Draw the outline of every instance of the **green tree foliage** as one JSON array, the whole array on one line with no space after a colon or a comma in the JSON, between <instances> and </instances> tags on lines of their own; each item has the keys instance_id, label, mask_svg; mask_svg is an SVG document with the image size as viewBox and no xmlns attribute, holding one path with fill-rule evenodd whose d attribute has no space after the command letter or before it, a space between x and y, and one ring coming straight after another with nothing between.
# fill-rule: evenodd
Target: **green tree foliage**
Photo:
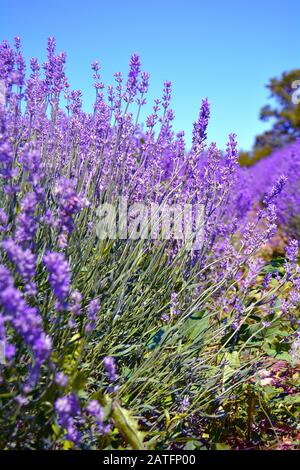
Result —
<instances>
[{"instance_id":1,"label":"green tree foliage","mask_svg":"<svg viewBox=\"0 0 300 470\"><path fill-rule=\"evenodd\" d=\"M257 136L256 137L252 152L241 152L240 157L240 163L244 166L250 166L262 158L270 154L272 150L284 146L293 141L300 136L300 104L293 103L292 96L297 96L297 88L300 89L300 83L296 84L300 79L300 69L295 69L288 72L284 72L279 78L272 78L267 86L270 92L270 98L273 104L268 104L261 109L260 114L260 119L265 122L272 121L273 124L271 129Z\"/></svg>"}]
</instances>

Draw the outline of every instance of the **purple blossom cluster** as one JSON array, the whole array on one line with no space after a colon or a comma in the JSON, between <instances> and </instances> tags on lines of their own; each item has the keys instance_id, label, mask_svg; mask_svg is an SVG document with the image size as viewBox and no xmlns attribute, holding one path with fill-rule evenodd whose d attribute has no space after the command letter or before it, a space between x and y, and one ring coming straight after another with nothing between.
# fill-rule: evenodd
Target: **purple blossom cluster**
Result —
<instances>
[{"instance_id":1,"label":"purple blossom cluster","mask_svg":"<svg viewBox=\"0 0 300 470\"><path fill-rule=\"evenodd\" d=\"M248 204L251 208L262 202L269 203L275 199L276 201L276 211L279 223L282 229L289 235L299 238L300 189L299 183L300 173L300 142L298 141L284 148L276 150L269 156L263 159L248 169L239 169L238 192L240 198L247 198Z\"/></svg>"},{"instance_id":2,"label":"purple blossom cluster","mask_svg":"<svg viewBox=\"0 0 300 470\"><path fill-rule=\"evenodd\" d=\"M58 302L57 304L58 308L64 308L66 305L66 300L68 295L70 291L71 273L69 264L65 257L62 253L52 252L48 252L44 255L43 260L48 272L49 278L49 283Z\"/></svg>"},{"instance_id":3,"label":"purple blossom cluster","mask_svg":"<svg viewBox=\"0 0 300 470\"><path fill-rule=\"evenodd\" d=\"M61 229L61 234L65 233L69 234L73 231L74 225L73 217L84 207L87 207L89 204L86 198L79 196L76 191L74 181L68 179L62 178L56 185L54 193L57 198L59 211L58 212L58 217L56 223Z\"/></svg>"},{"instance_id":4,"label":"purple blossom cluster","mask_svg":"<svg viewBox=\"0 0 300 470\"><path fill-rule=\"evenodd\" d=\"M36 294L36 287L35 283L33 279L35 275L35 271L36 259L35 255L28 249L22 249L15 241L11 239L7 239L2 241L2 247L6 252L9 258L15 265L18 272L24 281L25 285L26 293L32 295Z\"/></svg>"},{"instance_id":5,"label":"purple blossom cluster","mask_svg":"<svg viewBox=\"0 0 300 470\"><path fill-rule=\"evenodd\" d=\"M96 327L97 317L100 310L100 304L98 299L93 299L89 304L87 311L87 320L85 328L86 332L89 333L93 331Z\"/></svg>"},{"instance_id":6,"label":"purple blossom cluster","mask_svg":"<svg viewBox=\"0 0 300 470\"><path fill-rule=\"evenodd\" d=\"M33 355L33 362L29 379L29 384L32 385L36 382L41 365L48 359L51 351L51 338L43 331L42 320L37 308L31 306L27 303L22 294L14 285L14 282L10 272L4 265L0 265L0 303L3 313L2 322L2 329L6 323L12 326L13 328L31 350ZM3 329L2 334L3 337Z\"/></svg>"},{"instance_id":7,"label":"purple blossom cluster","mask_svg":"<svg viewBox=\"0 0 300 470\"><path fill-rule=\"evenodd\" d=\"M88 404L86 408L86 411L94 418L97 428L98 432L101 434L107 434L109 431L111 427L109 424L104 424L104 411L103 409L97 400L91 400Z\"/></svg>"},{"instance_id":8,"label":"purple blossom cluster","mask_svg":"<svg viewBox=\"0 0 300 470\"><path fill-rule=\"evenodd\" d=\"M77 398L75 394L70 394L57 399L54 406L58 416L58 421L61 427L66 430L66 439L71 440L76 446L80 445L81 437L80 431L78 430L78 426L81 420L80 406Z\"/></svg>"}]
</instances>

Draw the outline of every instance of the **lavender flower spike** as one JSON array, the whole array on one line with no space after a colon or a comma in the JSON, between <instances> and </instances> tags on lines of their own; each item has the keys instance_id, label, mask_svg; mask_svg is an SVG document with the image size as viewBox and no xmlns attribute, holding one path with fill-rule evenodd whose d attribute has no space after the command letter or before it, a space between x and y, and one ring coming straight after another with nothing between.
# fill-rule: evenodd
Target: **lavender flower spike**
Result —
<instances>
[{"instance_id":1,"label":"lavender flower spike","mask_svg":"<svg viewBox=\"0 0 300 470\"><path fill-rule=\"evenodd\" d=\"M70 267L68 262L65 258L63 254L54 252L47 252L44 256L43 260L49 274L49 282L55 296L59 302L59 306L63 308L66 306L65 302L70 290L71 274Z\"/></svg>"}]
</instances>

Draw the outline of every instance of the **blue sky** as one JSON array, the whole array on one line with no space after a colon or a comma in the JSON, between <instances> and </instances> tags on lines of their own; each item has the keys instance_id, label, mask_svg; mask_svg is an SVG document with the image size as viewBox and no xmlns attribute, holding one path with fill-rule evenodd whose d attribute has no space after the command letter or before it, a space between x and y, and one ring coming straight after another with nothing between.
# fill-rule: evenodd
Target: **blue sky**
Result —
<instances>
[{"instance_id":1,"label":"blue sky","mask_svg":"<svg viewBox=\"0 0 300 470\"><path fill-rule=\"evenodd\" d=\"M216 141L221 148L225 146L227 134L233 131L237 133L241 149L250 149L254 136L269 126L258 121L259 108L266 103L268 92L264 86L270 77L276 76L285 70L300 68L300 0L154 0L150 1L126 0L105 1L101 0L46 0L15 0L11 2L3 2L1 8L1 39L12 39L16 34L22 37L26 59L33 56L44 60L45 54L46 38L51 35L56 37L59 50L67 52L67 71L72 88L83 89L85 108L89 109L95 94L91 86L90 63L96 59L101 62L103 79L107 84L112 82L113 73L119 70L126 73L130 54L137 51L141 56L144 70L150 73L149 111L154 97L160 97L163 83L167 79L173 82L173 107L176 116L174 130L184 130L189 140L193 122L196 118L202 98L207 96L211 104L212 116L208 132L209 140Z\"/></svg>"}]
</instances>

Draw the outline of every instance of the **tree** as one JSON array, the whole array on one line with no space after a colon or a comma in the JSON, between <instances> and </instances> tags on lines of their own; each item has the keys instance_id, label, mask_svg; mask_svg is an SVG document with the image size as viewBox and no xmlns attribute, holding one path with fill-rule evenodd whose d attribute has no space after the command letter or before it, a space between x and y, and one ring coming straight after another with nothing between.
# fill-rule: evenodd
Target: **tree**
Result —
<instances>
[{"instance_id":1,"label":"tree","mask_svg":"<svg viewBox=\"0 0 300 470\"><path fill-rule=\"evenodd\" d=\"M275 147L281 146L288 142L295 140L295 138L300 137L300 105L293 102L292 98L295 94L296 88L300 89L300 70L296 69L289 72L284 72L279 79L274 77L267 86L271 93L270 97L275 101L275 106L265 105L260 112L260 119L263 121L274 120L272 129L257 137L256 142L257 145L264 145L266 141Z\"/></svg>"},{"instance_id":2,"label":"tree","mask_svg":"<svg viewBox=\"0 0 300 470\"><path fill-rule=\"evenodd\" d=\"M240 158L240 163L247 166L254 163L258 160L271 153L273 149L281 147L293 141L300 136L300 69L295 69L288 72L284 72L279 78L272 78L267 86L270 91L270 99L272 99L272 105L269 104L263 107L260 112L260 119L263 121L273 121L273 125L271 129L257 136L256 137L253 149L251 153L243 152ZM298 103L292 98L298 94Z\"/></svg>"}]
</instances>

